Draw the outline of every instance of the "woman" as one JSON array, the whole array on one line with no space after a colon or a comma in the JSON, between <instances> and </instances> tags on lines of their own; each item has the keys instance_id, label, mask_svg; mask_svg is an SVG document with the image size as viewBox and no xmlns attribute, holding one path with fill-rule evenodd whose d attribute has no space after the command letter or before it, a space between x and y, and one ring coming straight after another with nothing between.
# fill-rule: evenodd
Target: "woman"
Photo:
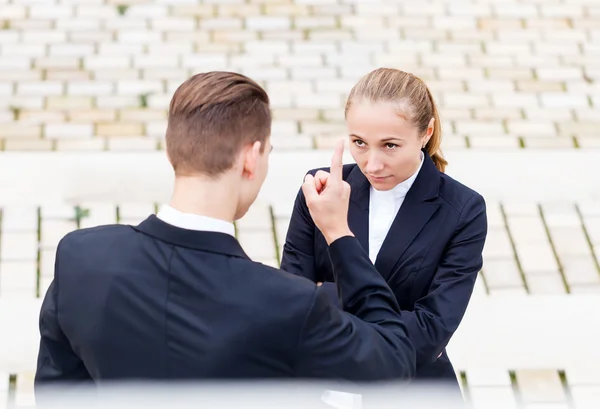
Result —
<instances>
[{"instance_id":1,"label":"woman","mask_svg":"<svg viewBox=\"0 0 600 409\"><path fill-rule=\"evenodd\" d=\"M410 337L417 351L417 380L447 381L459 388L454 369L445 352L445 347L461 321L472 293L477 275L482 266L482 253L487 233L486 207L482 196L443 173L447 163L440 152L441 130L439 115L430 91L420 79L411 74L397 70L381 68L371 72L360 80L351 91L345 109L351 153L356 163L344 165L344 179L352 186L348 217L351 229L380 273L386 278L398 301ZM296 199L284 248L281 268L324 285L335 295L336 288L325 240L312 221L301 190Z\"/></svg>"}]
</instances>

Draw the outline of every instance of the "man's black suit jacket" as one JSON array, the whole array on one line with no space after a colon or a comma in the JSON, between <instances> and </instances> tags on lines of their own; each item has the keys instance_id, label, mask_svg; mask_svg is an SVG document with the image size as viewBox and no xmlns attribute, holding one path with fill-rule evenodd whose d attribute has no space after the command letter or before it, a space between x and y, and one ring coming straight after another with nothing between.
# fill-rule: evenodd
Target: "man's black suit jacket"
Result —
<instances>
[{"instance_id":1,"label":"man's black suit jacket","mask_svg":"<svg viewBox=\"0 0 600 409\"><path fill-rule=\"evenodd\" d=\"M222 233L196 231L174 227L152 215L137 226L113 225L77 230L66 235L58 245L54 279L44 299L40 316L41 341L35 378L36 389L57 382L124 380L259 379L291 378L363 381L413 378L415 371L415 351L406 334L394 296L355 238L345 236L331 244L330 254L345 311L338 309L324 291L309 280L251 261L233 236Z\"/></svg>"}]
</instances>

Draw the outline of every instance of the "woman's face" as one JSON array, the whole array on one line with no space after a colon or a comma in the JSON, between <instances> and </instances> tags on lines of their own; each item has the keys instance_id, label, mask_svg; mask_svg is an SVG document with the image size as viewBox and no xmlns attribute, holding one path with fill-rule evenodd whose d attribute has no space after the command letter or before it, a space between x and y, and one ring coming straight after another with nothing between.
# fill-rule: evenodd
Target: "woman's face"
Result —
<instances>
[{"instance_id":1,"label":"woman's face","mask_svg":"<svg viewBox=\"0 0 600 409\"><path fill-rule=\"evenodd\" d=\"M429 139L433 131L433 120L429 123L429 128L424 136L419 135L418 129L405 118L409 117L399 110L398 106L388 102L375 103L365 102L354 102L347 113L346 120L349 133L349 144L351 154L359 167L374 188L381 191L389 190L410 177L418 169L421 159L421 149Z\"/></svg>"}]
</instances>

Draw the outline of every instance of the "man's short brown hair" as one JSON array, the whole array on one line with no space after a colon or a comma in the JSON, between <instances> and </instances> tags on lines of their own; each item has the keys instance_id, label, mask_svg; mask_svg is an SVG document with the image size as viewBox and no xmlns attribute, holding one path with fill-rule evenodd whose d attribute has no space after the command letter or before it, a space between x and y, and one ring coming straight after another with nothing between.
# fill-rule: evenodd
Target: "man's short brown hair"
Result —
<instances>
[{"instance_id":1,"label":"man's short brown hair","mask_svg":"<svg viewBox=\"0 0 600 409\"><path fill-rule=\"evenodd\" d=\"M216 176L231 168L237 155L245 145L260 141L264 152L265 143L271 132L271 115L268 95L260 85L246 76L237 73L216 71L196 74L178 87L171 101L166 136L166 146L169 157L176 174L181 175L204 174L210 176Z\"/></svg>"}]
</instances>

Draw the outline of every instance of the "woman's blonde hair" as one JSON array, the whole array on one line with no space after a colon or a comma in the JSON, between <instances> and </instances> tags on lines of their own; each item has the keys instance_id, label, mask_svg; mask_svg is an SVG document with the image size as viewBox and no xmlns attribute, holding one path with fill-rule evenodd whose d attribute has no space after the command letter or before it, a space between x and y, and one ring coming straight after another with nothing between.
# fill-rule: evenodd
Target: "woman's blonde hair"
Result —
<instances>
[{"instance_id":1,"label":"woman's blonde hair","mask_svg":"<svg viewBox=\"0 0 600 409\"><path fill-rule=\"evenodd\" d=\"M433 133L425 147L438 170L444 172L448 163L444 158L440 147L442 134L440 117L434 100L430 91L425 83L419 78L412 74L397 69L385 68L379 68L362 77L350 92L345 108L345 116L355 100L364 100L370 102L391 102L400 105L407 102L410 112L404 112L412 123L417 127L420 134L424 135L429 125L431 118L435 118Z\"/></svg>"}]
</instances>

